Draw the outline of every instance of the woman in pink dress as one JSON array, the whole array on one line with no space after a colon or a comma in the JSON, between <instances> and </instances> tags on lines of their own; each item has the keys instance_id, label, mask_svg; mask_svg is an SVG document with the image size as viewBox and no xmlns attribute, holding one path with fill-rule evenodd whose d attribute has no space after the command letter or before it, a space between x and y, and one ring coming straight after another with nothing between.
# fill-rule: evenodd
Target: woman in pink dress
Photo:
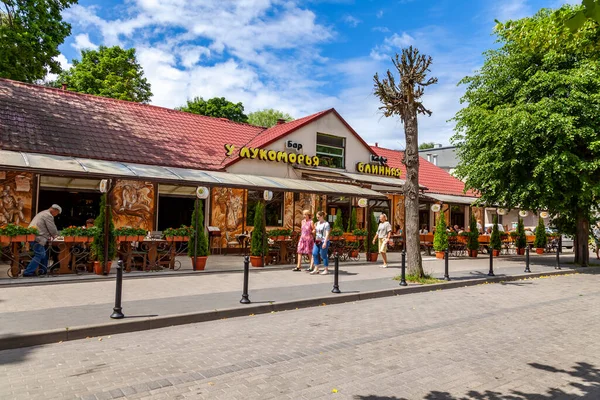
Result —
<instances>
[{"instance_id":1,"label":"woman in pink dress","mask_svg":"<svg viewBox=\"0 0 600 400\"><path fill-rule=\"evenodd\" d=\"M297 265L292 271L301 271L301 267L302 259L303 255L308 255L310 261L312 258L312 251L314 242L312 233L314 229L314 225L311 218L311 214L309 210L304 210L303 215L304 219L302 220L301 231L301 235L298 243L297 250Z\"/></svg>"}]
</instances>

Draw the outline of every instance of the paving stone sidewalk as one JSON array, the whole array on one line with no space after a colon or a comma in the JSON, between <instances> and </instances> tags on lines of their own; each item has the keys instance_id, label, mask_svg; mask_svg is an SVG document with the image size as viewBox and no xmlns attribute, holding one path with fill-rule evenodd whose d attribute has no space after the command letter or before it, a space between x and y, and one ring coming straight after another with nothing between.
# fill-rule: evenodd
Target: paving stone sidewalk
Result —
<instances>
[{"instance_id":1,"label":"paving stone sidewalk","mask_svg":"<svg viewBox=\"0 0 600 400\"><path fill-rule=\"evenodd\" d=\"M0 352L0 373L5 379L0 388L0 398L15 399L261 399L369 399L376 400L421 399L512 399L546 400L555 399L600 399L600 307L600 274L577 274L566 276L475 286L439 292L431 292L225 320Z\"/></svg>"},{"instance_id":2,"label":"paving stone sidewalk","mask_svg":"<svg viewBox=\"0 0 600 400\"><path fill-rule=\"evenodd\" d=\"M171 276L149 279L125 279L123 287L123 307L126 317L123 321L109 319L114 303L115 281L86 282L74 284L61 284L42 286L4 288L0 293L0 337L50 330L119 322L148 318L239 307L243 277L240 272L206 275ZM250 298L254 304L263 304L332 296L333 275L321 276L310 275L304 272L293 272L288 270L254 271L250 274ZM401 273L395 262L391 268L383 269L377 265L357 266L341 265L340 286L344 294L398 288L398 282L391 279ZM480 278L487 278L489 261L481 258L475 260L461 259L451 260L451 276L453 280ZM498 276L509 276L523 273L524 267L522 258L507 258L496 260L495 271ZM531 272L554 271L554 260L551 255L532 259ZM443 277L443 260L426 262L424 268L438 278Z\"/></svg>"}]
</instances>

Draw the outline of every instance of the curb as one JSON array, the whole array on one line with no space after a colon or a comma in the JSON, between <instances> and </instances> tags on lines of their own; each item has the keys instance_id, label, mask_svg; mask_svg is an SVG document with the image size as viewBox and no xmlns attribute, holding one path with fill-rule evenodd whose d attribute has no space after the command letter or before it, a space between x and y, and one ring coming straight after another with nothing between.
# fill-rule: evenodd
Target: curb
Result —
<instances>
[{"instance_id":1,"label":"curb","mask_svg":"<svg viewBox=\"0 0 600 400\"><path fill-rule=\"evenodd\" d=\"M212 321L222 319L239 317L298 309L366 300L394 296L405 295L473 286L488 283L495 283L520 280L526 278L538 278L542 276L557 276L590 271L586 268L555 271L506 276L498 276L479 279L460 280L428 285L419 285L365 292L334 295L267 304L242 306L236 308L154 317L131 321L123 320L110 323L34 332L0 337L0 350L4 350L48 344L64 341L83 339L94 336L102 336L155 329L187 324Z\"/></svg>"}]
</instances>

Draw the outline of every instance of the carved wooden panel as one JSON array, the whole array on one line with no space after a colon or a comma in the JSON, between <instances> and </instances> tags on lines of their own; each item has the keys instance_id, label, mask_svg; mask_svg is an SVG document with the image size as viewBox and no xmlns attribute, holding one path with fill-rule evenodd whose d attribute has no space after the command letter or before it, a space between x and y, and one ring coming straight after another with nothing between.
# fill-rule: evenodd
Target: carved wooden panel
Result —
<instances>
[{"instance_id":1,"label":"carved wooden panel","mask_svg":"<svg viewBox=\"0 0 600 400\"><path fill-rule=\"evenodd\" d=\"M32 173L0 170L0 227L9 223L19 224L19 225L27 227L32 218L32 203L34 183L34 176Z\"/></svg>"}]
</instances>

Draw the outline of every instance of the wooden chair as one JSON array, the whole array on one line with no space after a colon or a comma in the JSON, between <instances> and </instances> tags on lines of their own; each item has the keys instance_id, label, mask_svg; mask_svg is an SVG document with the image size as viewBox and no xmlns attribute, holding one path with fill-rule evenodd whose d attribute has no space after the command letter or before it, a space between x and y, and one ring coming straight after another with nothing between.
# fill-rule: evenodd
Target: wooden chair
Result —
<instances>
[{"instance_id":1,"label":"wooden chair","mask_svg":"<svg viewBox=\"0 0 600 400\"><path fill-rule=\"evenodd\" d=\"M233 238L231 232L226 231L225 233L226 239L226 246L227 250L231 247L237 248L241 253L241 247L239 242L234 236ZM228 253L228 252L229 251L225 252Z\"/></svg>"}]
</instances>

